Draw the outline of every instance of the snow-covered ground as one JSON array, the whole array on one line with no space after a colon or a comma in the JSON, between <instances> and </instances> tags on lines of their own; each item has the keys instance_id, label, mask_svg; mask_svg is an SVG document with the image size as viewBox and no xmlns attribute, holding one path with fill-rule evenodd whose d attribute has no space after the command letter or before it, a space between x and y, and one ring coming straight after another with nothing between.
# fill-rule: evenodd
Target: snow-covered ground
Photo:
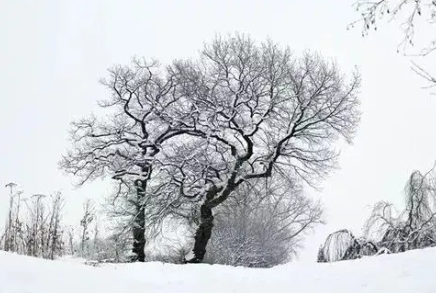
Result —
<instances>
[{"instance_id":1,"label":"snow-covered ground","mask_svg":"<svg viewBox=\"0 0 436 293\"><path fill-rule=\"evenodd\" d=\"M329 264L294 263L269 269L255 269L237 268L214 265L173 265L157 263L113 265L109 264L99 267L87 266L77 262L61 261L48 261L0 252L0 293L86 293L165 292L183 293L212 292L228 293L233 292L244 293L276 292L315 293L320 292L351 293L358 292L432 293L436 292L436 249L409 251L402 254L382 256Z\"/></svg>"}]
</instances>

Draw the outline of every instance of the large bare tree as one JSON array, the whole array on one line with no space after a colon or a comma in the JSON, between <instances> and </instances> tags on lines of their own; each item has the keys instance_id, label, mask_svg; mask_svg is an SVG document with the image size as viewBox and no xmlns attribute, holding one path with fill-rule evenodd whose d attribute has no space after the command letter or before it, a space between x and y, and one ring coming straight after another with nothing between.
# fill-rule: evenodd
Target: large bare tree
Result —
<instances>
[{"instance_id":1,"label":"large bare tree","mask_svg":"<svg viewBox=\"0 0 436 293\"><path fill-rule=\"evenodd\" d=\"M156 61L150 62L136 58L130 66L117 66L109 70L109 77L101 81L108 88L110 95L109 99L102 100L99 104L105 111L107 117L99 117L93 116L73 122L71 134L72 148L63 158L60 163L62 169L80 178L79 185L96 178L103 178L108 176L116 180L118 186L115 198L119 196L127 196L130 204L134 206L133 220L131 229L133 233L133 253L137 261L145 261L144 247L146 242L145 238L147 186L153 175L153 169L156 163L163 144L172 138L189 131L174 119L171 123L166 123L165 116L161 113L170 113L170 108L177 108L179 101L183 101L183 97L178 96L176 80L172 71L160 67Z\"/></svg>"},{"instance_id":2,"label":"large bare tree","mask_svg":"<svg viewBox=\"0 0 436 293\"><path fill-rule=\"evenodd\" d=\"M201 199L199 210L199 223L195 236L193 256L186 261L194 263L202 262L214 223L213 210L227 200L232 193L243 183L273 176L277 172L293 173L312 185L335 166L337 154L333 142L341 136L350 142L359 120L358 102L357 95L360 83L359 75L355 73L349 80L342 74L334 62L326 61L317 54L306 53L301 57L294 57L289 48L282 48L270 41L260 44L255 43L251 38L241 35L227 37L218 37L204 48L198 60L174 62L173 69L183 88L183 95L189 98L192 121L184 120L183 125L205 135L190 138L184 145L177 145L175 155L166 158L176 168L171 180L179 189L179 193L184 197Z\"/></svg>"}]
</instances>

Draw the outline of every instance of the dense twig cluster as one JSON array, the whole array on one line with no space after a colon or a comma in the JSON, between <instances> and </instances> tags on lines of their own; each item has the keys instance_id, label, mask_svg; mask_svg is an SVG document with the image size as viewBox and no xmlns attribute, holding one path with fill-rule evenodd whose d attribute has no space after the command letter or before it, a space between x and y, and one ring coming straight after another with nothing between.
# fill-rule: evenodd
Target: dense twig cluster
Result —
<instances>
[{"instance_id":1,"label":"dense twig cluster","mask_svg":"<svg viewBox=\"0 0 436 293\"><path fill-rule=\"evenodd\" d=\"M219 208L216 214L216 223L206 257L206 262L237 266L256 267L269 267L285 263L295 255L302 242L304 234L321 221L322 217L322 210L319 204L303 196L301 189L296 183L284 180L273 182L258 181L255 186L244 186L236 191L223 206Z\"/></svg>"}]
</instances>

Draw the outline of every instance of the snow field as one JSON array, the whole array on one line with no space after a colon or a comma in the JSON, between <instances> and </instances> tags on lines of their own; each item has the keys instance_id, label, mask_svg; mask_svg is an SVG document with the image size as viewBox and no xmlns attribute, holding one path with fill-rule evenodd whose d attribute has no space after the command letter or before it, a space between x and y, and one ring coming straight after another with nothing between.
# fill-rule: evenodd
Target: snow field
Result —
<instances>
[{"instance_id":1,"label":"snow field","mask_svg":"<svg viewBox=\"0 0 436 293\"><path fill-rule=\"evenodd\" d=\"M320 264L314 263L293 263L269 269L253 269L215 265L177 265L157 263L105 264L95 267L82 264L73 260L51 261L16 255L0 251L0 293L107 293L136 293L140 292L155 293L195 293L199 292L218 293L236 292L241 293L289 292L302 293L332 292L337 293L376 293L380 292L411 293L436 293L436 248L405 252L401 254L364 258L359 260Z\"/></svg>"}]
</instances>

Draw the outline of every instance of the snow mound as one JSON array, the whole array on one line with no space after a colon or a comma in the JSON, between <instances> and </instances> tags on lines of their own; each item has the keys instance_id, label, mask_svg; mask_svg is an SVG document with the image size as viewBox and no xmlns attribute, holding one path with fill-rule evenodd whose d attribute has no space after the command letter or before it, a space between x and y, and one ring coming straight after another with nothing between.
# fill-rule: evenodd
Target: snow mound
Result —
<instances>
[{"instance_id":1,"label":"snow mound","mask_svg":"<svg viewBox=\"0 0 436 293\"><path fill-rule=\"evenodd\" d=\"M0 252L0 293L94 293L98 292L111 293L129 292L166 293L172 292L177 293L215 292L224 293L236 292L241 293L288 292L305 293L329 292L342 293L360 292L431 293L436 292L436 279L434 275L434 267L436 263L436 248L411 251L401 254L370 257L358 260L321 264L294 263L269 269L257 269L237 268L215 265L174 265L158 263L109 264L93 267L74 262L44 260Z\"/></svg>"}]
</instances>

